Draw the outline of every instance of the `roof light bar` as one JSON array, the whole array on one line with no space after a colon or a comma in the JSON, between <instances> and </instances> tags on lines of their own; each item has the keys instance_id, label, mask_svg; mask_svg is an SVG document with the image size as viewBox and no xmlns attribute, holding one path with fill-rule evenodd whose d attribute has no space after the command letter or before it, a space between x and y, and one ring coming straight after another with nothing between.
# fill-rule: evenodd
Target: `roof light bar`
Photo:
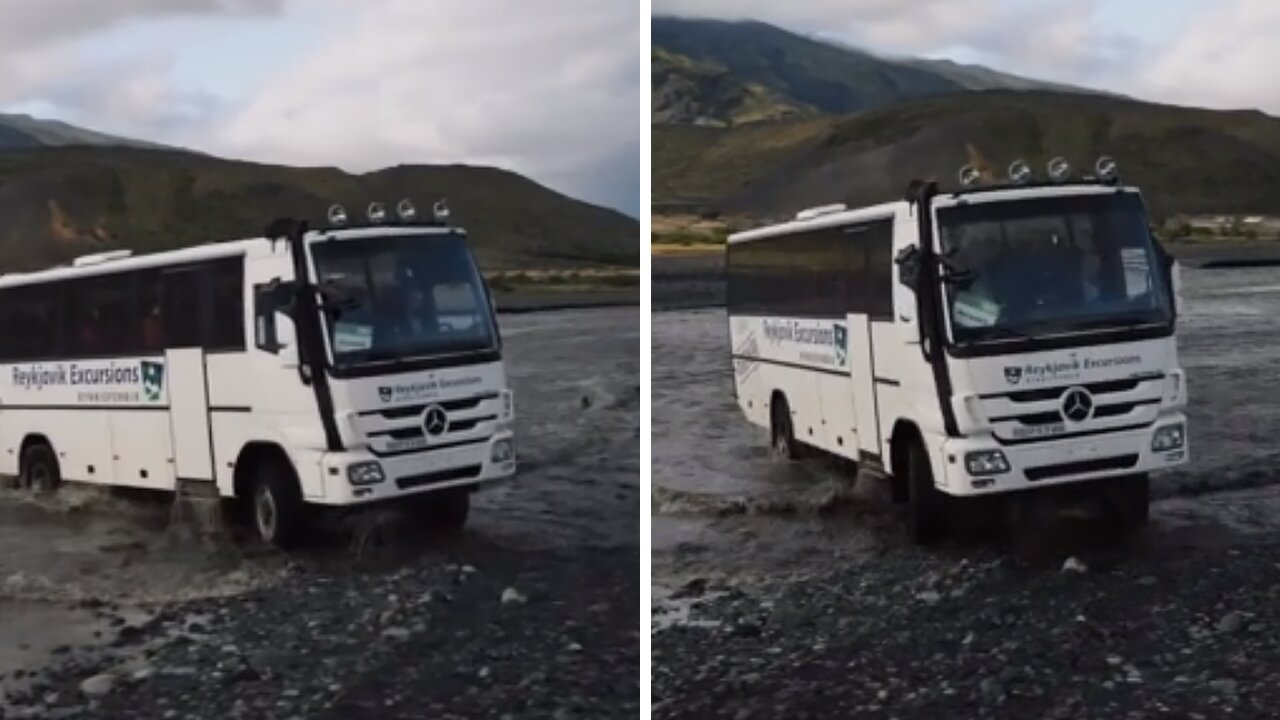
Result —
<instances>
[{"instance_id":1,"label":"roof light bar","mask_svg":"<svg viewBox=\"0 0 1280 720\"><path fill-rule=\"evenodd\" d=\"M1008 169L1008 177L1011 182L1018 185L1025 185L1033 179L1033 174L1030 167L1024 160L1019 159L1012 162Z\"/></svg>"},{"instance_id":2,"label":"roof light bar","mask_svg":"<svg viewBox=\"0 0 1280 720\"><path fill-rule=\"evenodd\" d=\"M1070 179L1071 167L1068 161L1064 158L1059 156L1050 160L1047 165L1047 173L1051 180L1055 182L1063 182Z\"/></svg>"},{"instance_id":3,"label":"roof light bar","mask_svg":"<svg viewBox=\"0 0 1280 720\"><path fill-rule=\"evenodd\" d=\"M396 207L396 212L399 219L404 222L412 222L416 217L416 208L408 198L399 201Z\"/></svg>"},{"instance_id":4,"label":"roof light bar","mask_svg":"<svg viewBox=\"0 0 1280 720\"><path fill-rule=\"evenodd\" d=\"M1098 159L1095 165L1095 172L1098 177L1105 181L1115 181L1118 177L1118 165L1114 159L1109 156L1104 155Z\"/></svg>"}]
</instances>

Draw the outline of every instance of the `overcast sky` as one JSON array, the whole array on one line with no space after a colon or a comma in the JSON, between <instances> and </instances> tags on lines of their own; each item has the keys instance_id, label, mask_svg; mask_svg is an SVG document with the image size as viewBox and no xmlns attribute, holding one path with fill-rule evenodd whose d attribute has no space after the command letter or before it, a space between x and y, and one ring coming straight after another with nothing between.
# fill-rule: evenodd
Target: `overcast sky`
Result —
<instances>
[{"instance_id":1,"label":"overcast sky","mask_svg":"<svg viewBox=\"0 0 1280 720\"><path fill-rule=\"evenodd\" d=\"M882 53L943 57L982 64L1023 75L1109 90L1156 101L1216 108L1257 108L1280 116L1280 43L1280 0L785 0L653 0L654 13L767 21L804 34L823 35Z\"/></svg>"},{"instance_id":2,"label":"overcast sky","mask_svg":"<svg viewBox=\"0 0 1280 720\"><path fill-rule=\"evenodd\" d=\"M639 208L640 62L640 10L637 0L112 0L4 0L0 5L0 111L51 117L102 131L189 147L229 157L303 165L336 165L353 172L401 163L463 163L497 165L518 171L567 194L636 214Z\"/></svg>"}]
</instances>

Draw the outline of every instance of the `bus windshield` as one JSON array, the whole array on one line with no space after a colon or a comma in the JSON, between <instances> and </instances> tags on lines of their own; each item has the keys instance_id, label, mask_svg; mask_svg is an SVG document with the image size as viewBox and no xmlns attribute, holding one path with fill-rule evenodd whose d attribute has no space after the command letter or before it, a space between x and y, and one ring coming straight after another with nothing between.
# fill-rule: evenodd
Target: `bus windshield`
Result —
<instances>
[{"instance_id":1,"label":"bus windshield","mask_svg":"<svg viewBox=\"0 0 1280 720\"><path fill-rule=\"evenodd\" d=\"M484 284L462 234L396 236L372 239L321 242L312 246L334 361L339 366L408 358L484 351L496 348L496 334Z\"/></svg>"},{"instance_id":2,"label":"bus windshield","mask_svg":"<svg viewBox=\"0 0 1280 720\"><path fill-rule=\"evenodd\" d=\"M954 343L961 344L1171 322L1170 300L1161 263L1154 247L1141 201L1135 193L1112 194L980 203L940 209L938 215L947 300Z\"/></svg>"}]
</instances>

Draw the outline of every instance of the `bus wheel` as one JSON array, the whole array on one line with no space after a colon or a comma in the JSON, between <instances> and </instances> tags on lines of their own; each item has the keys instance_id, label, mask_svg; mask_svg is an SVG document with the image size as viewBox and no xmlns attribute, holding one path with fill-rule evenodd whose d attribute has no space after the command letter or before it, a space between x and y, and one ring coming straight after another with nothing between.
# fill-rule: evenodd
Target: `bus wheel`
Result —
<instances>
[{"instance_id":1,"label":"bus wheel","mask_svg":"<svg viewBox=\"0 0 1280 720\"><path fill-rule=\"evenodd\" d=\"M925 448L920 441L913 441L909 447L904 479L908 494L908 507L907 518L908 532L913 542L923 545L934 544L943 538L946 528L946 498L935 486Z\"/></svg>"},{"instance_id":2,"label":"bus wheel","mask_svg":"<svg viewBox=\"0 0 1280 720\"><path fill-rule=\"evenodd\" d=\"M470 506L471 487L457 487L424 494L420 501L423 515L433 533L450 536L457 535L463 531L468 519Z\"/></svg>"},{"instance_id":3,"label":"bus wheel","mask_svg":"<svg viewBox=\"0 0 1280 720\"><path fill-rule=\"evenodd\" d=\"M305 529L304 505L297 485L293 480L291 470L279 460L265 460L258 466L250 500L250 509L254 527L261 541L284 549L297 545Z\"/></svg>"},{"instance_id":4,"label":"bus wheel","mask_svg":"<svg viewBox=\"0 0 1280 720\"><path fill-rule=\"evenodd\" d=\"M51 447L42 442L30 445L23 453L21 474L23 486L38 494L47 494L55 492L61 483L60 467L56 456Z\"/></svg>"},{"instance_id":5,"label":"bus wheel","mask_svg":"<svg viewBox=\"0 0 1280 720\"><path fill-rule=\"evenodd\" d=\"M784 396L777 394L771 406L771 443L775 454L781 459L791 461L800 459L802 455L800 443L795 439L789 406Z\"/></svg>"}]
</instances>

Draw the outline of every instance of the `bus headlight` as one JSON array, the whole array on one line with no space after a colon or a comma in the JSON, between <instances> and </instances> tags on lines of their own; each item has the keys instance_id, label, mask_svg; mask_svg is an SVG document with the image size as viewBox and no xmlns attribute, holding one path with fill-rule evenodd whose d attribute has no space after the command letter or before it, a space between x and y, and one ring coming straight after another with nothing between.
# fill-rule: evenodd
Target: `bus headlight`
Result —
<instances>
[{"instance_id":1,"label":"bus headlight","mask_svg":"<svg viewBox=\"0 0 1280 720\"><path fill-rule=\"evenodd\" d=\"M1185 426L1181 423L1158 427L1153 436L1152 447L1153 452L1163 452L1181 449L1185 443Z\"/></svg>"},{"instance_id":2,"label":"bus headlight","mask_svg":"<svg viewBox=\"0 0 1280 720\"><path fill-rule=\"evenodd\" d=\"M970 452L965 455L965 466L969 474L974 476L993 475L1009 472L1010 466L1002 450L980 450Z\"/></svg>"},{"instance_id":3,"label":"bus headlight","mask_svg":"<svg viewBox=\"0 0 1280 720\"><path fill-rule=\"evenodd\" d=\"M350 485L359 486L381 483L386 479L379 461L366 461L349 465L347 472Z\"/></svg>"},{"instance_id":4,"label":"bus headlight","mask_svg":"<svg viewBox=\"0 0 1280 720\"><path fill-rule=\"evenodd\" d=\"M514 459L514 441L510 438L506 438L495 441L491 448L491 463L498 464L510 462Z\"/></svg>"}]
</instances>

